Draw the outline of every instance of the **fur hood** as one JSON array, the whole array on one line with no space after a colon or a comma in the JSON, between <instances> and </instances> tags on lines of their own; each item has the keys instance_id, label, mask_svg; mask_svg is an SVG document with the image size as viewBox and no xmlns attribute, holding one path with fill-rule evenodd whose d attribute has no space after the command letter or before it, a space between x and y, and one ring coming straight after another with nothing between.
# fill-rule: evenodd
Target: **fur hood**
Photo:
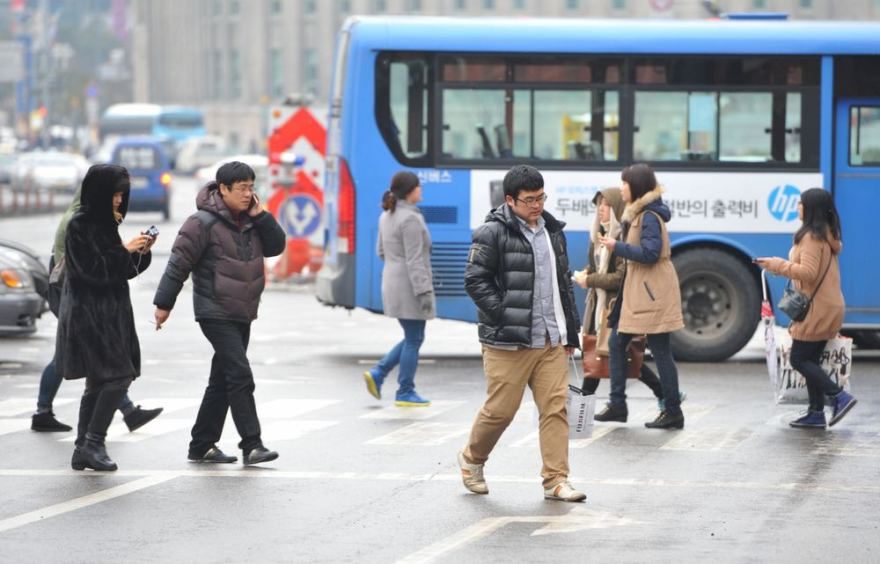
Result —
<instances>
[{"instance_id":1,"label":"fur hood","mask_svg":"<svg viewBox=\"0 0 880 564\"><path fill-rule=\"evenodd\" d=\"M662 195L665 191L659 184L656 188L645 194L637 200L626 205L623 215L622 223L630 224L638 215L644 211L652 211L658 214L662 218L664 222L669 222L671 218L671 212L666 204L662 200Z\"/></svg>"},{"instance_id":2,"label":"fur hood","mask_svg":"<svg viewBox=\"0 0 880 564\"><path fill-rule=\"evenodd\" d=\"M601 195L610 205L612 212L609 224L608 236L616 239L621 231L620 223L622 218L625 205L619 188L606 188L596 193L592 202L596 204ZM590 235L590 239L594 244L598 244L600 222L598 212L595 215Z\"/></svg>"},{"instance_id":3,"label":"fur hood","mask_svg":"<svg viewBox=\"0 0 880 564\"><path fill-rule=\"evenodd\" d=\"M97 164L89 168L82 182L79 213L92 222L116 225L116 220L113 213L113 195L117 192L123 192L123 197L119 212L124 219L127 212L130 192L130 179L128 171L124 167L110 164Z\"/></svg>"}]
</instances>

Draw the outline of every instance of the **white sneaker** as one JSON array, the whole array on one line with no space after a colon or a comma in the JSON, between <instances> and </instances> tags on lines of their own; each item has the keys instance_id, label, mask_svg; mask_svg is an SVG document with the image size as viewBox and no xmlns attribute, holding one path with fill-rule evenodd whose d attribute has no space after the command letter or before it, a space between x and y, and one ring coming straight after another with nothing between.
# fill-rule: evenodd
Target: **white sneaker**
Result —
<instances>
[{"instance_id":1,"label":"white sneaker","mask_svg":"<svg viewBox=\"0 0 880 564\"><path fill-rule=\"evenodd\" d=\"M480 494L488 494L488 488L483 475L483 464L470 464L464 459L463 451L459 451L457 457L458 463L461 470L462 480L465 487L473 493Z\"/></svg>"},{"instance_id":2,"label":"white sneaker","mask_svg":"<svg viewBox=\"0 0 880 564\"><path fill-rule=\"evenodd\" d=\"M545 499L573 502L580 502L586 500L586 495L583 493L574 489L568 481L564 481L548 489L543 490Z\"/></svg>"}]
</instances>

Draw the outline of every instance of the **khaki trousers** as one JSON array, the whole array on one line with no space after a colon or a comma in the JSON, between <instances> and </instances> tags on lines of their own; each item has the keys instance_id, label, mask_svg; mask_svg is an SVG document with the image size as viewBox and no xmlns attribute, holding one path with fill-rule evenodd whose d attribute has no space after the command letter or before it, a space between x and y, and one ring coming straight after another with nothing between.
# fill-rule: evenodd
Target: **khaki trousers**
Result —
<instances>
[{"instance_id":1,"label":"khaki trousers","mask_svg":"<svg viewBox=\"0 0 880 564\"><path fill-rule=\"evenodd\" d=\"M568 356L563 346L534 349L502 350L483 346L484 369L487 382L487 398L475 419L464 455L466 461L473 464L484 464L503 433L513 419L521 403L526 385L530 386L539 414L539 441L543 464L541 473L545 490L568 479L568 437L569 429L566 410L568 367Z\"/></svg>"}]
</instances>

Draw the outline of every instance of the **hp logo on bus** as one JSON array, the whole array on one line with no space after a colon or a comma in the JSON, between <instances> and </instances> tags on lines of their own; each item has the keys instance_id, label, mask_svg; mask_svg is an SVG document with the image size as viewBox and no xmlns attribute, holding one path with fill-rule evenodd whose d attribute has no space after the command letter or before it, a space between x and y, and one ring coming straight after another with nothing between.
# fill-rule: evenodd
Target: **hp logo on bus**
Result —
<instances>
[{"instance_id":1,"label":"hp logo on bus","mask_svg":"<svg viewBox=\"0 0 880 564\"><path fill-rule=\"evenodd\" d=\"M797 211L797 207L800 200L801 191L796 187L792 185L785 185L781 186L777 186L770 194L768 201L768 207L772 216L777 220L787 222L797 219L798 215Z\"/></svg>"}]
</instances>

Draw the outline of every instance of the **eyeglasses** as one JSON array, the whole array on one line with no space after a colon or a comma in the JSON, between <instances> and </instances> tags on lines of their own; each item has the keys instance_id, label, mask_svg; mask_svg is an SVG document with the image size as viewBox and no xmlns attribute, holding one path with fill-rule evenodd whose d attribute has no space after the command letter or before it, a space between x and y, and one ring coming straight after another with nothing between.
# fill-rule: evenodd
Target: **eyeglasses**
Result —
<instances>
[{"instance_id":1,"label":"eyeglasses","mask_svg":"<svg viewBox=\"0 0 880 564\"><path fill-rule=\"evenodd\" d=\"M533 206L537 204L542 205L547 199L549 195L545 193L537 197L530 197L523 199L516 198L515 201L520 202L528 206Z\"/></svg>"},{"instance_id":2,"label":"eyeglasses","mask_svg":"<svg viewBox=\"0 0 880 564\"><path fill-rule=\"evenodd\" d=\"M255 188L253 185L249 186L238 185L234 185L230 187L230 192L245 193L255 193Z\"/></svg>"}]
</instances>

